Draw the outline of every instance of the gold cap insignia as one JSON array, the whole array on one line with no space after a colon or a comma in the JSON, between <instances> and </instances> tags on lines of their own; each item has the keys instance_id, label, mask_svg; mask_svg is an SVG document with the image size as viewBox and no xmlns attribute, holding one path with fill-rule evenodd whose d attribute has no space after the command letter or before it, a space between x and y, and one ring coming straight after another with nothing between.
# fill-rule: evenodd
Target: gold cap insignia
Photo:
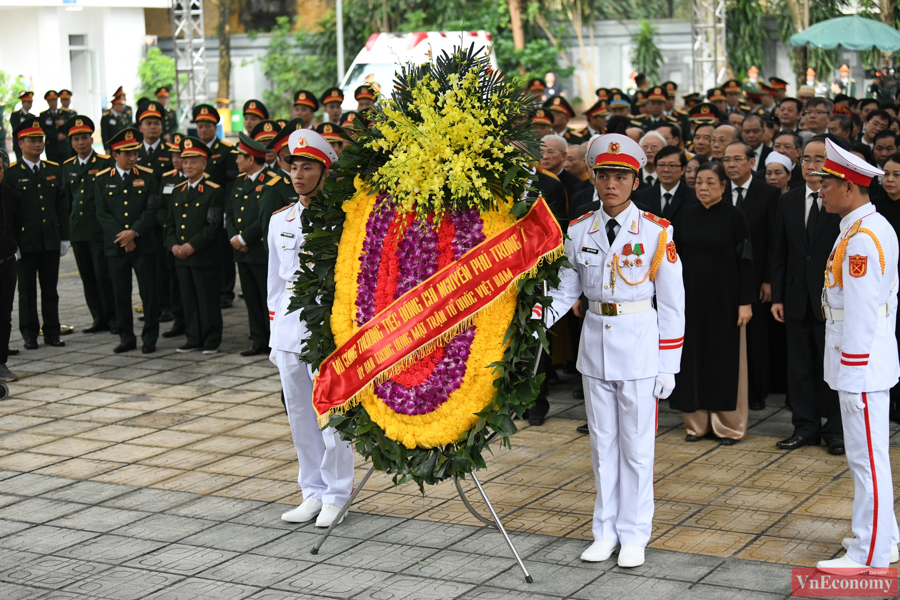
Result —
<instances>
[{"instance_id":1,"label":"gold cap insignia","mask_svg":"<svg viewBox=\"0 0 900 600\"><path fill-rule=\"evenodd\" d=\"M32 125L33 129L34 128L40 127L40 123L38 121L34 121Z\"/></svg>"},{"instance_id":2,"label":"gold cap insignia","mask_svg":"<svg viewBox=\"0 0 900 600\"><path fill-rule=\"evenodd\" d=\"M185 149L189 149L193 147L192 141L190 139L186 139L185 141L184 139L184 147Z\"/></svg>"},{"instance_id":3,"label":"gold cap insignia","mask_svg":"<svg viewBox=\"0 0 900 600\"><path fill-rule=\"evenodd\" d=\"M251 102L249 105L249 108L254 109L256 108L256 104L255 102Z\"/></svg>"},{"instance_id":4,"label":"gold cap insignia","mask_svg":"<svg viewBox=\"0 0 900 600\"><path fill-rule=\"evenodd\" d=\"M323 129L324 133L332 133L333 131L333 127L332 129L331 125L326 124Z\"/></svg>"},{"instance_id":5,"label":"gold cap insignia","mask_svg":"<svg viewBox=\"0 0 900 600\"><path fill-rule=\"evenodd\" d=\"M306 94L304 93L300 93L298 97L298 99L306 99Z\"/></svg>"},{"instance_id":6,"label":"gold cap insignia","mask_svg":"<svg viewBox=\"0 0 900 600\"><path fill-rule=\"evenodd\" d=\"M703 114L707 114L711 111L710 110L708 106L703 106L700 111L702 115Z\"/></svg>"},{"instance_id":7,"label":"gold cap insignia","mask_svg":"<svg viewBox=\"0 0 900 600\"><path fill-rule=\"evenodd\" d=\"M83 121L80 119L76 119L75 124L77 126L83 126Z\"/></svg>"},{"instance_id":8,"label":"gold cap insignia","mask_svg":"<svg viewBox=\"0 0 900 600\"><path fill-rule=\"evenodd\" d=\"M620 154L621 152L620 144L617 142L611 142L608 147L607 152L607 153L612 154Z\"/></svg>"},{"instance_id":9,"label":"gold cap insignia","mask_svg":"<svg viewBox=\"0 0 900 600\"><path fill-rule=\"evenodd\" d=\"M273 128L271 123L265 123L264 126L264 131L269 132L270 132L274 129Z\"/></svg>"},{"instance_id":10,"label":"gold cap insignia","mask_svg":"<svg viewBox=\"0 0 900 600\"><path fill-rule=\"evenodd\" d=\"M560 98L556 98L553 103L555 106L560 104Z\"/></svg>"},{"instance_id":11,"label":"gold cap insignia","mask_svg":"<svg viewBox=\"0 0 900 600\"><path fill-rule=\"evenodd\" d=\"M132 140L134 137L133 133L129 131L125 133L125 140Z\"/></svg>"},{"instance_id":12,"label":"gold cap insignia","mask_svg":"<svg viewBox=\"0 0 900 600\"><path fill-rule=\"evenodd\" d=\"M307 139L302 137L298 140L297 147L298 148L306 148L308 145Z\"/></svg>"},{"instance_id":13,"label":"gold cap insignia","mask_svg":"<svg viewBox=\"0 0 900 600\"><path fill-rule=\"evenodd\" d=\"M151 104L149 105L148 106L148 110L151 111L156 111L156 107L155 104Z\"/></svg>"},{"instance_id":14,"label":"gold cap insignia","mask_svg":"<svg viewBox=\"0 0 900 600\"><path fill-rule=\"evenodd\" d=\"M339 97L339 94L337 90L333 90L330 95L332 97Z\"/></svg>"},{"instance_id":15,"label":"gold cap insignia","mask_svg":"<svg viewBox=\"0 0 900 600\"><path fill-rule=\"evenodd\" d=\"M209 110L205 107L204 107L202 108L201 109L200 114L209 114L208 111Z\"/></svg>"}]
</instances>

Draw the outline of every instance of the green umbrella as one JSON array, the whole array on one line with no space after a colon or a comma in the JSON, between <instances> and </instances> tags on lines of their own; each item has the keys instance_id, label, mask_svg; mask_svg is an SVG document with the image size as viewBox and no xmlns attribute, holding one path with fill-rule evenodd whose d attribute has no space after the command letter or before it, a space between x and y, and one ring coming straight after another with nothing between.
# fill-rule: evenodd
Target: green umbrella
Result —
<instances>
[{"instance_id":1,"label":"green umbrella","mask_svg":"<svg viewBox=\"0 0 900 600\"><path fill-rule=\"evenodd\" d=\"M857 16L846 16L832 19L818 23L791 37L789 41L792 46L811 46L823 49L832 49L841 46L849 50L870 50L874 47L884 52L895 52L900 50L900 32L889 26L878 21Z\"/></svg>"}]
</instances>

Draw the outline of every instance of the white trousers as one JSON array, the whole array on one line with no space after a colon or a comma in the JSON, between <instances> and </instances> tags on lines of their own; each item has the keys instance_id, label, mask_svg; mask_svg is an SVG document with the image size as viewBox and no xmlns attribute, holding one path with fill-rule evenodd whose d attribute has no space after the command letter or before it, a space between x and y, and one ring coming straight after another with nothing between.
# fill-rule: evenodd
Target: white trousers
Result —
<instances>
[{"instance_id":1,"label":"white trousers","mask_svg":"<svg viewBox=\"0 0 900 600\"><path fill-rule=\"evenodd\" d=\"M653 485L655 438L657 426L657 399L653 396L655 377L628 381L609 381L583 376L587 417L589 427L593 467L597 492L592 527L594 540L617 541L622 544L644 547L649 543L654 508Z\"/></svg>"},{"instance_id":2,"label":"white trousers","mask_svg":"<svg viewBox=\"0 0 900 600\"><path fill-rule=\"evenodd\" d=\"M842 413L846 455L854 484L854 497L852 521L852 530L855 537L848 550L849 557L859 563L878 568L889 568L891 543L895 543L897 528L893 507L893 488L889 452L889 390L863 393L865 408L854 413Z\"/></svg>"},{"instance_id":3,"label":"white trousers","mask_svg":"<svg viewBox=\"0 0 900 600\"><path fill-rule=\"evenodd\" d=\"M312 401L312 382L307 364L300 361L297 354L273 349L272 355L279 370L292 435L300 467L298 479L304 499L316 498L327 504L342 506L348 501L354 483L354 457L350 445L342 441L337 431L330 427L320 431Z\"/></svg>"}]
</instances>

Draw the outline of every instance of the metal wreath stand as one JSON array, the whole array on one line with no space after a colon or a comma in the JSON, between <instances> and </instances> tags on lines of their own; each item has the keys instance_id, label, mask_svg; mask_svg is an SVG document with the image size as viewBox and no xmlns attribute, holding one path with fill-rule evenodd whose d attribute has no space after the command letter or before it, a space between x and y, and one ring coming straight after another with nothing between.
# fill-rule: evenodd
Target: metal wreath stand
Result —
<instances>
[{"instance_id":1,"label":"metal wreath stand","mask_svg":"<svg viewBox=\"0 0 900 600\"><path fill-rule=\"evenodd\" d=\"M530 575L485 491L475 473L471 471L470 475L477 489L488 508L491 514L492 520L481 515L469 501L462 487L458 476L454 476L454 483L460 498L465 506L474 517L489 527L495 527L502 534L524 575L526 583L533 583L533 577ZM316 555L337 525L341 521L375 469L373 464L367 471L357 487L356 486L348 500L317 543L311 550L311 554ZM539 344L532 375L536 375L542 354L543 346ZM496 435L496 431L486 438L489 443ZM545 281L543 285L545 296L547 293L547 285Z\"/></svg>"}]
</instances>

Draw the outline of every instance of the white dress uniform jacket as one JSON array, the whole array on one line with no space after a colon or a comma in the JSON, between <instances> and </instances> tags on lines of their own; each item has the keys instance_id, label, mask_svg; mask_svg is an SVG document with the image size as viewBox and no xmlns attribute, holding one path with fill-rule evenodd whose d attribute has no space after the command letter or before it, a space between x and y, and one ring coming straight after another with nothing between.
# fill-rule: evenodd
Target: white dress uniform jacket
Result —
<instances>
[{"instance_id":1,"label":"white dress uniform jacket","mask_svg":"<svg viewBox=\"0 0 900 600\"><path fill-rule=\"evenodd\" d=\"M300 355L302 343L308 336L308 331L296 312L287 315L293 284L296 280L300 264L299 253L304 240L301 228L301 217L304 207L298 202L277 212L270 217L268 242L269 256L267 282L267 301L270 323L270 347L274 350L280 350Z\"/></svg>"},{"instance_id":2,"label":"white dress uniform jacket","mask_svg":"<svg viewBox=\"0 0 900 600\"><path fill-rule=\"evenodd\" d=\"M672 240L673 230L668 222L649 213L642 213L633 203L615 218L621 227L611 247L599 211L570 224L565 245L566 255L573 267L560 270L560 287L549 291L553 301L548 316L548 326L563 316L582 293L591 301L606 303L631 303L656 299L656 307L634 313L606 316L586 310L577 365L579 372L593 378L616 381L624 381L654 377L659 373L679 373L684 334L684 293L681 263ZM649 274L662 239L661 258L653 280Z\"/></svg>"},{"instance_id":3,"label":"white dress uniform jacket","mask_svg":"<svg viewBox=\"0 0 900 600\"><path fill-rule=\"evenodd\" d=\"M823 309L826 319L826 343L824 369L825 380L833 390L856 393L888 390L896 384L900 375L895 330L897 305L898 241L892 225L869 203L848 214L841 222L841 234L835 243L829 262L830 266L841 245L845 246L839 267L841 286L830 268L826 274L826 287L823 292ZM832 310L843 316L843 320L828 318Z\"/></svg>"}]
</instances>

